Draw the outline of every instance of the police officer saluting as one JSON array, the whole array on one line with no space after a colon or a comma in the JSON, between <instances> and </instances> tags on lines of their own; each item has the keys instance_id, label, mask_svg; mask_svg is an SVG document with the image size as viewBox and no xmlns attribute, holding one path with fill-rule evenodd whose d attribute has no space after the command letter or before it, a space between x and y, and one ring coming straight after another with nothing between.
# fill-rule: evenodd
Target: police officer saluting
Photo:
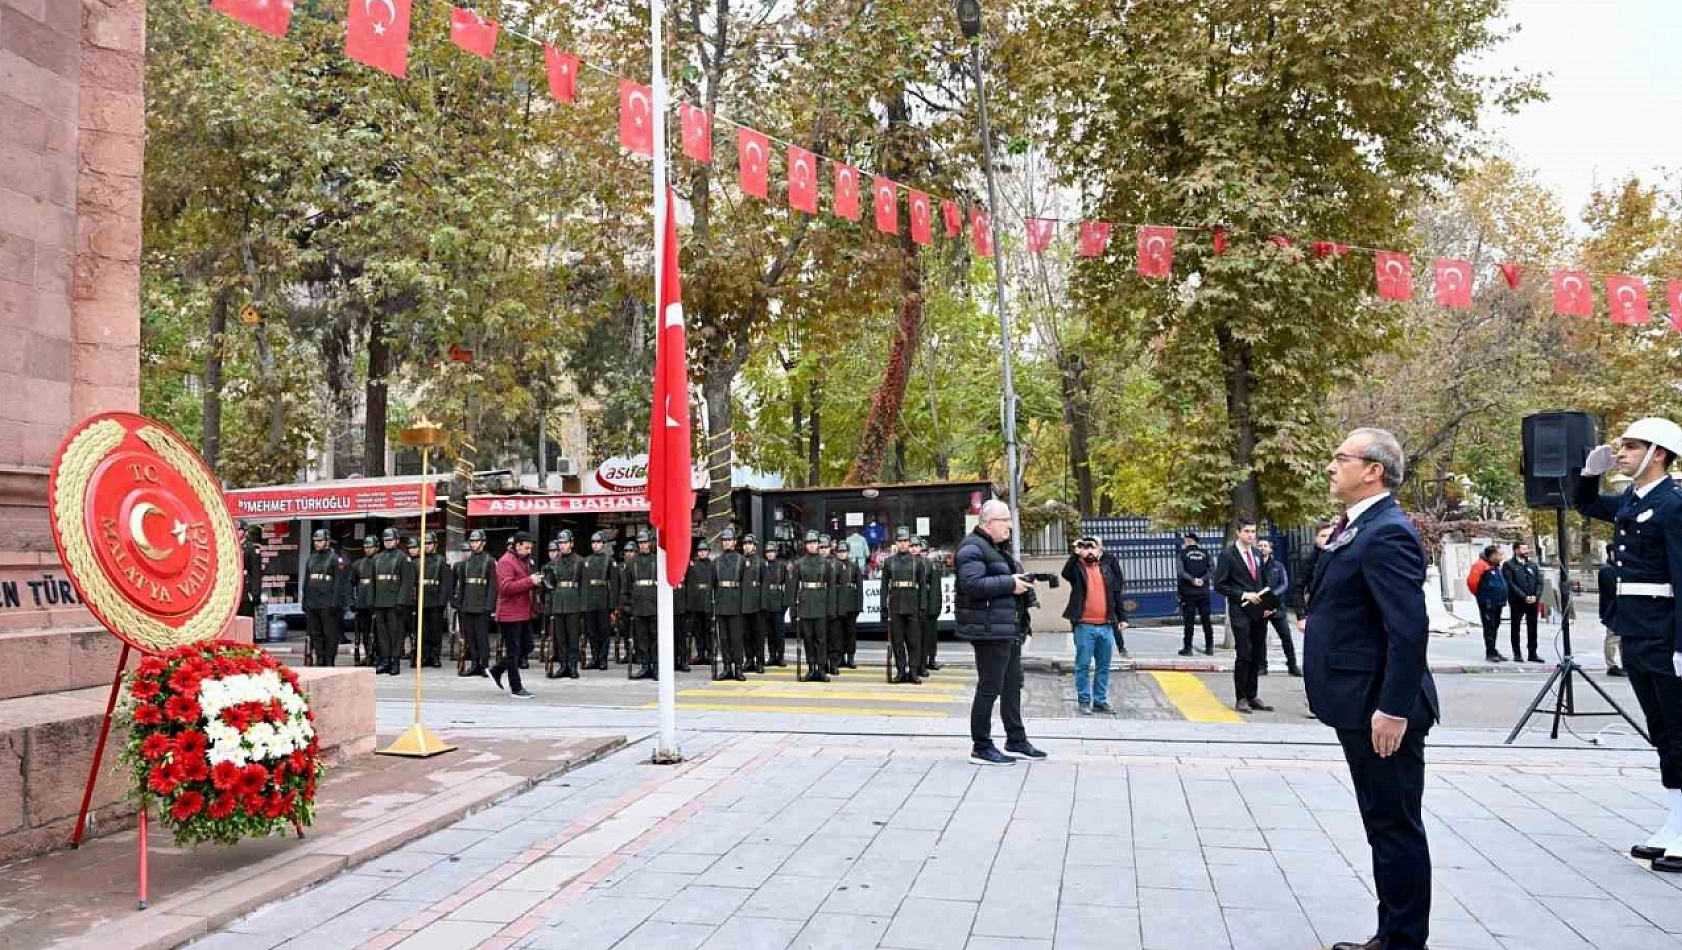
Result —
<instances>
[{"instance_id":1,"label":"police officer saluting","mask_svg":"<svg viewBox=\"0 0 1682 950\"><path fill-rule=\"evenodd\" d=\"M922 649L923 601L927 580L927 566L923 559L912 554L909 530L901 525L895 532L895 553L884 562L882 581L882 612L889 622L890 642L893 671L891 683L920 683L915 671L923 666Z\"/></svg>"},{"instance_id":2,"label":"police officer saluting","mask_svg":"<svg viewBox=\"0 0 1682 950\"><path fill-rule=\"evenodd\" d=\"M717 619L718 646L722 667L719 679L746 680L741 669L744 657L745 634L742 590L746 566L744 557L737 551L734 529L727 527L719 536L724 550L713 564L715 580L713 612Z\"/></svg>"},{"instance_id":3,"label":"police officer saluting","mask_svg":"<svg viewBox=\"0 0 1682 950\"><path fill-rule=\"evenodd\" d=\"M1200 617L1204 635L1204 654L1213 654L1213 634L1211 620L1211 574L1213 563L1208 553L1200 547L1198 535L1188 530L1183 536L1179 562L1177 590L1183 625L1183 644L1179 656L1193 656L1194 620Z\"/></svg>"},{"instance_id":4,"label":"police officer saluting","mask_svg":"<svg viewBox=\"0 0 1682 950\"><path fill-rule=\"evenodd\" d=\"M608 667L609 612L612 607L612 596L617 580L618 568L605 548L605 534L597 530L590 538L591 554L583 560L583 632L590 651L590 668L605 671Z\"/></svg>"},{"instance_id":5,"label":"police officer saluting","mask_svg":"<svg viewBox=\"0 0 1682 950\"><path fill-rule=\"evenodd\" d=\"M424 570L424 593L420 605L423 623L421 638L424 642L420 653L427 667L440 667L443 636L446 626L446 606L452 601L454 593L454 572L444 556L437 551L437 536L429 531L424 538L424 550L420 563Z\"/></svg>"},{"instance_id":6,"label":"police officer saluting","mask_svg":"<svg viewBox=\"0 0 1682 950\"><path fill-rule=\"evenodd\" d=\"M318 528L312 535L313 550L306 563L302 602L305 615L308 644L312 653L312 665L335 666L338 649L342 616L349 593L349 572L340 556L332 550L329 531Z\"/></svg>"},{"instance_id":7,"label":"police officer saluting","mask_svg":"<svg viewBox=\"0 0 1682 950\"><path fill-rule=\"evenodd\" d=\"M761 612L759 616L765 637L769 665L777 667L785 666L784 652L786 636L785 612L789 602L789 564L779 557L779 545L774 541L766 547L761 575ZM764 664L760 663L758 671L764 672Z\"/></svg>"},{"instance_id":8,"label":"police officer saluting","mask_svg":"<svg viewBox=\"0 0 1682 950\"><path fill-rule=\"evenodd\" d=\"M1577 484L1574 505L1582 515L1614 523L1617 594L1615 611L1625 670L1643 712L1648 733L1657 751L1669 812L1666 824L1630 852L1637 858L1651 859L1654 871L1682 872L1682 615L1675 598L1682 589L1682 489L1667 472L1682 450L1682 428L1663 418L1644 418L1629 425L1616 448L1601 445L1588 456ZM1634 480L1623 494L1600 495L1597 480L1615 464L1619 471Z\"/></svg>"},{"instance_id":9,"label":"police officer saluting","mask_svg":"<svg viewBox=\"0 0 1682 950\"><path fill-rule=\"evenodd\" d=\"M453 602L456 609L462 637L471 663L457 675L487 677L490 664L490 625L497 601L496 559L485 549L487 537L482 529L474 529L468 534L469 555L458 567L458 582L455 586Z\"/></svg>"}]
</instances>

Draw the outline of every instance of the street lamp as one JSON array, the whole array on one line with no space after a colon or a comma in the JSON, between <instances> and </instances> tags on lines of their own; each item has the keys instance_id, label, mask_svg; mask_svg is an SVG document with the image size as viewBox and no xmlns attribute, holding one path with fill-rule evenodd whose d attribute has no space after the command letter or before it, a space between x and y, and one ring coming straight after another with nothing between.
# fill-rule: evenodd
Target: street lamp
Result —
<instances>
[{"instance_id":1,"label":"street lamp","mask_svg":"<svg viewBox=\"0 0 1682 950\"><path fill-rule=\"evenodd\" d=\"M1021 488L1016 437L1016 400L1014 391L1010 328L1007 314L1004 272L995 238L995 278L996 306L999 320L1003 381L1003 423L1007 460L1011 530L1016 554L1022 556L1024 542L1021 532L1019 509ZM956 0L956 13L963 36L969 41L985 176L987 182L991 225L996 236L1000 216L996 174L993 160L981 58L982 13L979 0Z\"/></svg>"}]
</instances>

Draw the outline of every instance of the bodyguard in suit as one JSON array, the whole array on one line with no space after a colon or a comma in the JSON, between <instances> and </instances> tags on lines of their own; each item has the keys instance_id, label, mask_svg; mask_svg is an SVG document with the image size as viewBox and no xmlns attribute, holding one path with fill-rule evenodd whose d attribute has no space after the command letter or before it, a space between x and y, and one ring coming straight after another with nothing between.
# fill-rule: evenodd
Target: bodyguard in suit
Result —
<instances>
[{"instance_id":1,"label":"bodyguard in suit","mask_svg":"<svg viewBox=\"0 0 1682 950\"><path fill-rule=\"evenodd\" d=\"M1254 522L1243 521L1238 524L1237 543L1223 550L1217 561L1212 585L1227 601L1229 623L1232 629L1236 655L1234 667L1235 709L1240 712L1271 711L1273 707L1260 701L1257 695L1259 670L1266 651L1266 625L1261 617L1260 604L1263 592L1268 588L1260 554L1255 549L1257 527Z\"/></svg>"},{"instance_id":2,"label":"bodyguard in suit","mask_svg":"<svg viewBox=\"0 0 1682 950\"><path fill-rule=\"evenodd\" d=\"M1514 662L1520 659L1520 630L1521 622L1527 626L1528 661L1533 662L1544 662L1538 652L1538 636L1537 627L1542 589L1542 581L1540 571L1535 561L1530 558L1529 544L1520 540L1513 545L1513 557L1502 565L1501 572L1506 583L1509 603L1510 631Z\"/></svg>"},{"instance_id":3,"label":"bodyguard in suit","mask_svg":"<svg viewBox=\"0 0 1682 950\"><path fill-rule=\"evenodd\" d=\"M1335 729L1350 772L1373 857L1373 875L1378 898L1376 935L1363 942L1335 942L1332 950L1424 950L1427 944L1431 895L1431 865L1422 816L1425 735L1440 716L1436 690L1426 664L1428 627L1424 593L1426 554L1412 524L1390 493L1404 478L1404 455L1395 437L1382 429L1355 429L1338 448L1328 468L1332 497L1345 507L1317 569L1304 651L1307 696L1322 723Z\"/></svg>"},{"instance_id":4,"label":"bodyguard in suit","mask_svg":"<svg viewBox=\"0 0 1682 950\"><path fill-rule=\"evenodd\" d=\"M1682 872L1682 612L1677 609L1676 593L1682 590L1682 489L1667 471L1682 451L1682 427L1660 417L1637 420L1625 430L1617 450L1602 445L1589 455L1576 486L1574 506L1582 515L1613 523L1616 564L1615 622L1625 671L1645 717L1647 732L1658 752L1661 782L1666 791L1669 812L1667 822L1643 843L1632 848L1633 857L1652 860L1652 870ZM1614 466L1633 481L1622 494L1599 495L1598 478Z\"/></svg>"}]
</instances>

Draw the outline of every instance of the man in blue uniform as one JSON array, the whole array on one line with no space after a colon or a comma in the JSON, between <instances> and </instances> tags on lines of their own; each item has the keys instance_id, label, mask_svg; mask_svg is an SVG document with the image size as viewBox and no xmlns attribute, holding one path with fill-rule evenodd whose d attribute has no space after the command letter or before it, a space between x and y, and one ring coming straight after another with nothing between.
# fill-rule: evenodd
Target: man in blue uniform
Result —
<instances>
[{"instance_id":1,"label":"man in blue uniform","mask_svg":"<svg viewBox=\"0 0 1682 950\"><path fill-rule=\"evenodd\" d=\"M1645 418L1629 425L1616 448L1601 445L1588 456L1575 490L1574 507L1584 516L1612 522L1616 561L1616 621L1625 672L1646 719L1648 733L1658 753L1662 785L1667 791L1668 817L1663 827L1631 851L1636 858L1651 859L1653 870L1682 872L1682 612L1677 611L1676 594L1682 587L1682 489L1670 476L1668 470L1682 450L1682 428L1663 418ZM1600 495L1597 481L1615 466L1634 481L1622 494Z\"/></svg>"}]
</instances>

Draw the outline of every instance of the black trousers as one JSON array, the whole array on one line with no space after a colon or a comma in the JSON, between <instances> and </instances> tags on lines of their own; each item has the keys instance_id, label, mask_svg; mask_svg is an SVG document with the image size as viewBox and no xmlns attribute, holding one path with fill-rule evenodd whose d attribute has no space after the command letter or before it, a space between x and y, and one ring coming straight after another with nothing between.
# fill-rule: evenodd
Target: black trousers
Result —
<instances>
[{"instance_id":1,"label":"black trousers","mask_svg":"<svg viewBox=\"0 0 1682 950\"><path fill-rule=\"evenodd\" d=\"M447 623L445 611L441 606L437 608L428 607L424 609L424 623L421 631L423 663L431 664L440 661L442 650L443 637Z\"/></svg>"},{"instance_id":2,"label":"black trousers","mask_svg":"<svg viewBox=\"0 0 1682 950\"><path fill-rule=\"evenodd\" d=\"M1510 622L1510 636L1514 660L1520 657L1520 630L1521 620L1526 625L1527 633L1528 655L1538 655L1538 635L1537 628L1540 603L1527 603L1521 598L1509 600Z\"/></svg>"},{"instance_id":3,"label":"black trousers","mask_svg":"<svg viewBox=\"0 0 1682 950\"><path fill-rule=\"evenodd\" d=\"M582 614L578 613L551 615L549 619L552 640L551 657L562 666L563 670L575 669L581 665L581 642L583 627Z\"/></svg>"},{"instance_id":4,"label":"black trousers","mask_svg":"<svg viewBox=\"0 0 1682 950\"><path fill-rule=\"evenodd\" d=\"M919 676L926 675L930 665L937 661L937 656L939 640L939 615L923 615L922 640L922 647L920 659L916 671Z\"/></svg>"},{"instance_id":5,"label":"black trousers","mask_svg":"<svg viewBox=\"0 0 1682 950\"><path fill-rule=\"evenodd\" d=\"M826 633L827 661L831 670L839 670L844 656L845 634L844 619L840 613L826 618Z\"/></svg>"},{"instance_id":6,"label":"black trousers","mask_svg":"<svg viewBox=\"0 0 1682 950\"><path fill-rule=\"evenodd\" d=\"M827 634L827 626L824 618L802 618L797 621L799 633L802 639L806 660L810 669L823 671L828 661Z\"/></svg>"},{"instance_id":7,"label":"black trousers","mask_svg":"<svg viewBox=\"0 0 1682 950\"><path fill-rule=\"evenodd\" d=\"M1622 635L1620 642L1623 662L1630 684L1645 717L1646 728L1658 754L1662 785L1668 789L1682 789L1682 680L1675 677L1671 656L1671 645L1669 636L1634 638Z\"/></svg>"},{"instance_id":8,"label":"black trousers","mask_svg":"<svg viewBox=\"0 0 1682 950\"><path fill-rule=\"evenodd\" d=\"M857 642L857 624L858 612L848 610L841 615L840 621L842 634L841 638L840 651L849 660L855 655Z\"/></svg>"},{"instance_id":9,"label":"black trousers","mask_svg":"<svg viewBox=\"0 0 1682 950\"><path fill-rule=\"evenodd\" d=\"M532 641L532 620L497 621L503 649L503 657L490 669L493 677L506 674L508 678L507 686L510 692L518 692L523 689L519 668L522 644Z\"/></svg>"},{"instance_id":10,"label":"black trousers","mask_svg":"<svg viewBox=\"0 0 1682 950\"><path fill-rule=\"evenodd\" d=\"M363 653L363 662L367 664L373 663L378 654L376 639L374 634L373 613L372 608L359 608L355 610L357 640L361 644Z\"/></svg>"},{"instance_id":11,"label":"black trousers","mask_svg":"<svg viewBox=\"0 0 1682 950\"><path fill-rule=\"evenodd\" d=\"M489 637L490 615L483 613L459 613L460 632L470 660L470 668L474 670L485 670L490 664L490 644Z\"/></svg>"},{"instance_id":12,"label":"black trousers","mask_svg":"<svg viewBox=\"0 0 1682 950\"><path fill-rule=\"evenodd\" d=\"M605 668L609 654L608 638L609 634L609 625L607 612L599 610L594 610L583 613L583 632L589 648L591 664Z\"/></svg>"},{"instance_id":13,"label":"black trousers","mask_svg":"<svg viewBox=\"0 0 1682 950\"><path fill-rule=\"evenodd\" d=\"M1426 833L1422 823L1422 799L1424 784L1424 741L1431 724L1416 715L1395 754L1381 759L1372 749L1369 729L1338 729L1337 735L1350 771L1373 862L1373 874L1378 900L1376 933L1386 950L1424 950L1427 942L1431 899L1431 864Z\"/></svg>"},{"instance_id":14,"label":"black trousers","mask_svg":"<svg viewBox=\"0 0 1682 950\"><path fill-rule=\"evenodd\" d=\"M521 661L528 661L537 644L536 620L527 621L522 633L517 654Z\"/></svg>"},{"instance_id":15,"label":"black trousers","mask_svg":"<svg viewBox=\"0 0 1682 950\"><path fill-rule=\"evenodd\" d=\"M1501 625L1502 609L1500 605L1486 605L1479 602L1478 607L1487 657L1498 652L1497 645ZM1522 655L1519 650L1516 627L1513 634L1513 659L1520 659Z\"/></svg>"},{"instance_id":16,"label":"black trousers","mask_svg":"<svg viewBox=\"0 0 1682 950\"><path fill-rule=\"evenodd\" d=\"M712 614L692 613L689 616L689 635L695 656L701 661L708 662L712 658L714 648L712 630Z\"/></svg>"},{"instance_id":17,"label":"black trousers","mask_svg":"<svg viewBox=\"0 0 1682 950\"><path fill-rule=\"evenodd\" d=\"M1191 598L1183 597L1179 601L1183 627L1183 648L1190 651L1193 647L1194 633L1194 621L1200 618L1204 637L1205 650L1213 650L1213 635L1211 617L1211 598L1205 595Z\"/></svg>"},{"instance_id":18,"label":"black trousers","mask_svg":"<svg viewBox=\"0 0 1682 950\"><path fill-rule=\"evenodd\" d=\"M889 616L890 646L894 671L900 674L923 667L922 646L922 636L923 618L919 615L894 613Z\"/></svg>"},{"instance_id":19,"label":"black trousers","mask_svg":"<svg viewBox=\"0 0 1682 950\"><path fill-rule=\"evenodd\" d=\"M769 659L772 663L781 664L785 662L786 623L784 609L765 610L761 615L766 631L766 645Z\"/></svg>"},{"instance_id":20,"label":"black trousers","mask_svg":"<svg viewBox=\"0 0 1682 950\"><path fill-rule=\"evenodd\" d=\"M340 612L337 608L327 607L305 609L306 630L308 641L312 649L314 666L335 666L340 636Z\"/></svg>"},{"instance_id":21,"label":"black trousers","mask_svg":"<svg viewBox=\"0 0 1682 950\"><path fill-rule=\"evenodd\" d=\"M718 646L722 663L731 666L739 666L743 663L745 640L745 618L741 615L719 615L716 621L720 642Z\"/></svg>"},{"instance_id":22,"label":"black trousers","mask_svg":"<svg viewBox=\"0 0 1682 950\"><path fill-rule=\"evenodd\" d=\"M971 640L975 655L977 683L971 710L970 725L974 748L978 751L992 746L991 729L992 713L996 700L1000 707L1000 715L1008 742L1025 742L1027 737L1021 715L1020 700L1023 677L1021 662L1021 645L1018 638Z\"/></svg>"},{"instance_id":23,"label":"black trousers","mask_svg":"<svg viewBox=\"0 0 1682 950\"><path fill-rule=\"evenodd\" d=\"M400 668L405 632L405 615L409 609L405 607L393 607L391 608L374 608L373 615L378 658L383 662L395 665Z\"/></svg>"},{"instance_id":24,"label":"black trousers","mask_svg":"<svg viewBox=\"0 0 1682 950\"><path fill-rule=\"evenodd\" d=\"M765 653L765 613L756 611L743 616L743 631L746 662L757 666L763 664Z\"/></svg>"},{"instance_id":25,"label":"black trousers","mask_svg":"<svg viewBox=\"0 0 1682 950\"><path fill-rule=\"evenodd\" d=\"M1235 648L1234 678L1235 701L1256 699L1261 661L1265 658L1267 628L1265 624L1254 624L1242 610L1234 606L1228 611Z\"/></svg>"},{"instance_id":26,"label":"black trousers","mask_svg":"<svg viewBox=\"0 0 1682 950\"><path fill-rule=\"evenodd\" d=\"M656 616L632 616L631 621L631 634L635 656L635 662L652 667L657 663L656 652Z\"/></svg>"},{"instance_id":27,"label":"black trousers","mask_svg":"<svg viewBox=\"0 0 1682 950\"><path fill-rule=\"evenodd\" d=\"M1287 669L1293 670L1298 668L1294 639L1287 621L1286 612L1282 609L1267 618L1267 622L1278 635L1287 665ZM1261 640L1260 652L1257 658L1260 671L1267 669L1266 633L1264 629Z\"/></svg>"}]
</instances>

